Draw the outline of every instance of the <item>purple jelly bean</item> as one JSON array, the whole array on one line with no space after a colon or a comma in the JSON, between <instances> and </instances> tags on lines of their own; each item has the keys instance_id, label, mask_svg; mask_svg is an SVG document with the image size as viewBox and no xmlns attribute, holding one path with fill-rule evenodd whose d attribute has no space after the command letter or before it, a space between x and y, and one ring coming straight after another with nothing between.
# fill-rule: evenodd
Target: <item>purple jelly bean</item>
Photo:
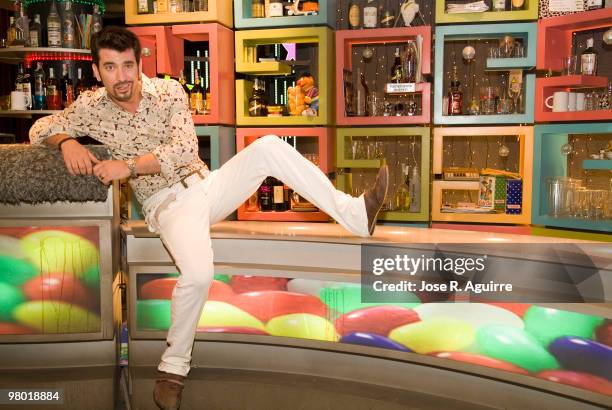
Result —
<instances>
[{"instance_id":1,"label":"purple jelly bean","mask_svg":"<svg viewBox=\"0 0 612 410\"><path fill-rule=\"evenodd\" d=\"M612 380L612 348L600 343L585 338L575 337L560 337L553 341L549 346L549 350L555 357L564 369L588 373Z\"/></svg>"},{"instance_id":2,"label":"purple jelly bean","mask_svg":"<svg viewBox=\"0 0 612 410\"><path fill-rule=\"evenodd\" d=\"M394 341L386 337L377 334L360 332L354 332L346 335L341 338L339 342L353 344L397 350L408 352L412 351L401 344Z\"/></svg>"}]
</instances>

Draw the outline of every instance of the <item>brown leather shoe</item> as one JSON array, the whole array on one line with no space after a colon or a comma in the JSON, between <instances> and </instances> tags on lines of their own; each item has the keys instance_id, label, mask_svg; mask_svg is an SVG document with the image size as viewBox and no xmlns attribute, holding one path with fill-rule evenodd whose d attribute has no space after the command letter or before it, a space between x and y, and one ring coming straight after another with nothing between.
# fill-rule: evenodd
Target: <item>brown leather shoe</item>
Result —
<instances>
[{"instance_id":1,"label":"brown leather shoe","mask_svg":"<svg viewBox=\"0 0 612 410\"><path fill-rule=\"evenodd\" d=\"M375 230L377 216L385 201L387 193L389 180L389 170L387 165L383 165L379 170L377 176L376 181L373 187L365 193L364 198L368 221L369 232L371 236Z\"/></svg>"},{"instance_id":2,"label":"brown leather shoe","mask_svg":"<svg viewBox=\"0 0 612 410\"><path fill-rule=\"evenodd\" d=\"M159 409L166 410L178 410L180 407L185 377L179 375L162 372L158 372L158 374L153 394L154 400Z\"/></svg>"}]
</instances>

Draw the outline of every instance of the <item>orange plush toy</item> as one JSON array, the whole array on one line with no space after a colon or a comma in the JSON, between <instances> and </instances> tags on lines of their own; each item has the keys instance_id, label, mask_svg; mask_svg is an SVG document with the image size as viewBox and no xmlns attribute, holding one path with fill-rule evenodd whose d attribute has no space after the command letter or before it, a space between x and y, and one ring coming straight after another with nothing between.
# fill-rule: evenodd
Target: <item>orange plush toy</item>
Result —
<instances>
[{"instance_id":1,"label":"orange plush toy","mask_svg":"<svg viewBox=\"0 0 612 410\"><path fill-rule=\"evenodd\" d=\"M301 87L303 91L305 96L304 101L307 107L301 114L305 116L318 116L319 94L319 90L315 85L313 76L309 73L305 73L297 80L297 85Z\"/></svg>"},{"instance_id":2,"label":"orange plush toy","mask_svg":"<svg viewBox=\"0 0 612 410\"><path fill-rule=\"evenodd\" d=\"M301 115L306 108L305 100L305 96L301 86L300 86L298 80L298 84L294 87L288 87L287 92L288 92L288 96L289 114L293 116L297 116Z\"/></svg>"}]
</instances>

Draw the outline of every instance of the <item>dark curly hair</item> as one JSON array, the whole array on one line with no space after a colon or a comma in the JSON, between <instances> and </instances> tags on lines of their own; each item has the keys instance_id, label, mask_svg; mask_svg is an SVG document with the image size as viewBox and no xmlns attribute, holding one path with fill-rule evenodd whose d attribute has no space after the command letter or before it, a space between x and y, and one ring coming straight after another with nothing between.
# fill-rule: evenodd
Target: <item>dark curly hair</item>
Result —
<instances>
[{"instance_id":1,"label":"dark curly hair","mask_svg":"<svg viewBox=\"0 0 612 410\"><path fill-rule=\"evenodd\" d=\"M133 49L137 64L140 62L141 54L141 46L138 37L132 32L124 28L116 26L106 26L99 32L93 35L91 45L92 63L98 65L99 63L99 49L110 49L121 52L129 49Z\"/></svg>"}]
</instances>

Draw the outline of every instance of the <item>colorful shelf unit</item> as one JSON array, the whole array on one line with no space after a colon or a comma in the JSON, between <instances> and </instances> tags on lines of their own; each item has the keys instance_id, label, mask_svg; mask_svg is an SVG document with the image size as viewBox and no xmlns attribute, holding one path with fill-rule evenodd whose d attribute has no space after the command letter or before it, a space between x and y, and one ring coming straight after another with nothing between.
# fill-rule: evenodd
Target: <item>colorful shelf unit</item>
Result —
<instances>
[{"instance_id":1,"label":"colorful shelf unit","mask_svg":"<svg viewBox=\"0 0 612 410\"><path fill-rule=\"evenodd\" d=\"M240 151L260 137L271 134L281 137L293 136L298 141L302 140L303 143L297 142L297 149L301 151L303 149L312 154L318 154L319 158L319 168L325 173L330 173L333 169L333 130L330 128L316 127L304 127L300 128L236 128L236 145L237 151ZM328 215L321 211L311 212L298 212L294 211L276 212L248 212L244 204L238 208L238 220L272 221L326 222L330 220Z\"/></svg>"},{"instance_id":2,"label":"colorful shelf unit","mask_svg":"<svg viewBox=\"0 0 612 410\"><path fill-rule=\"evenodd\" d=\"M233 63L234 57L232 48L227 46L232 44L234 39L234 31L216 23L204 24L176 25L172 26L172 33L174 37L187 41L196 42L209 42L209 61L211 104L210 114L204 115L194 115L194 124L220 124L233 125L235 121L234 101L234 78ZM181 62L185 61L183 55Z\"/></svg>"},{"instance_id":3,"label":"colorful shelf unit","mask_svg":"<svg viewBox=\"0 0 612 410\"><path fill-rule=\"evenodd\" d=\"M452 23L477 23L499 21L538 20L538 0L525 0L523 9L512 11L493 11L469 13L446 13L446 2L454 2L451 0L436 0L436 16L435 20L437 24Z\"/></svg>"},{"instance_id":4,"label":"colorful shelf unit","mask_svg":"<svg viewBox=\"0 0 612 410\"><path fill-rule=\"evenodd\" d=\"M531 219L532 183L533 166L532 162L533 152L533 127L517 126L506 126L502 127L454 127L434 128L433 133L433 151L432 174L442 176L444 168L452 165L444 162L444 142L445 137L460 139L466 139L477 136L481 136L486 139L487 151L493 151L497 156L498 148L489 150L489 138L498 140L503 136L505 140L509 138L516 141L513 148L517 151L515 159L518 163L518 169L514 170L522 176L523 185L522 202L522 213L518 214L493 213L489 214L473 213L446 213L441 211L444 190L467 191L476 191L476 198L479 190L479 181L434 180L432 186L432 221L439 222L458 222L496 224L529 224ZM450 154L462 156L461 152ZM510 145L510 140L503 143ZM490 163L487 167L492 167Z\"/></svg>"},{"instance_id":5,"label":"colorful shelf unit","mask_svg":"<svg viewBox=\"0 0 612 410\"><path fill-rule=\"evenodd\" d=\"M539 20L537 24L538 34L537 38L538 50L536 62L536 67L543 70L562 71L563 67L563 57L571 55L572 51L572 33L579 31L587 31L610 26L612 19L612 8L602 8L604 9L595 10Z\"/></svg>"},{"instance_id":6,"label":"colorful shelf unit","mask_svg":"<svg viewBox=\"0 0 612 410\"><path fill-rule=\"evenodd\" d=\"M277 28L282 27L317 26L327 25L331 28L335 28L336 22L336 0L319 0L319 11L317 15L299 16L288 16L285 8L285 16L281 17L252 18L251 9L252 0L233 0L234 6L234 22L237 29Z\"/></svg>"},{"instance_id":7,"label":"colorful shelf unit","mask_svg":"<svg viewBox=\"0 0 612 410\"><path fill-rule=\"evenodd\" d=\"M395 139L408 148L411 140L418 144L420 153L411 158L406 152L408 165L416 159L420 168L420 212L394 211L382 211L378 216L378 221L396 221L409 222L416 221L420 222L429 221L429 192L430 170L430 127L394 127L336 128L336 168L346 168L338 177L337 184L338 189L348 193L353 193L353 182L356 169L371 170L372 182L377 170L381 165L381 159L353 159L349 157L349 153L352 149L352 143L356 138L371 137L378 138L384 147L387 140L389 144ZM389 149L384 152L390 154L387 160L389 164L391 173L391 182L387 198L395 197L394 186L396 182L402 183L398 165L403 162L396 156L394 161L392 155L403 154L403 149Z\"/></svg>"},{"instance_id":8,"label":"colorful shelf unit","mask_svg":"<svg viewBox=\"0 0 612 410\"><path fill-rule=\"evenodd\" d=\"M334 42L333 31L325 27L255 30L236 31L235 37L236 73L263 76L278 75L285 75L291 73L291 65L281 62L255 62L256 47L262 45L285 43L306 44L313 44L317 45L316 60L317 71L312 73L319 91L319 116L252 117L248 115L248 101L252 92L252 80L236 80L236 124L240 126L278 126L282 127L301 126L324 126L333 124L333 109L334 105L333 82L334 69L332 64L328 63L334 61Z\"/></svg>"},{"instance_id":9,"label":"colorful shelf unit","mask_svg":"<svg viewBox=\"0 0 612 410\"><path fill-rule=\"evenodd\" d=\"M336 123L341 126L360 125L386 125L419 124L429 123L431 116L430 108L431 84L427 82L415 83L416 93L421 95L421 103L422 111L420 115L410 116L355 116L347 117L345 111L343 81L345 69L352 67L353 63L353 48L357 46L372 45L376 46L381 44L402 46L408 40L415 40L418 34L423 37L422 52L422 60L421 73L426 75L431 73L431 26L426 26L415 27L350 30L341 30L336 32L336 69L335 73L336 83ZM378 74L384 78L387 74ZM378 64L374 60L371 64Z\"/></svg>"},{"instance_id":10,"label":"colorful shelf unit","mask_svg":"<svg viewBox=\"0 0 612 410\"><path fill-rule=\"evenodd\" d=\"M577 134L588 135L608 135L608 139L612 139L612 122L602 123L549 124L535 126L534 151L533 192L532 224L553 227L606 232L612 233L612 218L596 220L561 216L557 217L549 215L548 202L547 179L562 176L569 176L570 170L568 163L568 158L561 153L561 147L569 141L569 136ZM582 167L585 163L589 165L590 161L578 161ZM603 173L607 169L598 169L594 172Z\"/></svg>"},{"instance_id":11,"label":"colorful shelf unit","mask_svg":"<svg viewBox=\"0 0 612 410\"><path fill-rule=\"evenodd\" d=\"M178 76L180 71L185 65L185 42L209 42L209 64L211 99L211 107L210 114L204 115L193 115L194 124L218 124L233 125L235 120L233 97L234 88L233 49L226 44L233 44L233 31L217 23L196 24L165 26L132 27L128 28L138 36L143 46L143 71L148 77L153 77L160 73Z\"/></svg>"},{"instance_id":12,"label":"colorful shelf unit","mask_svg":"<svg viewBox=\"0 0 612 410\"><path fill-rule=\"evenodd\" d=\"M138 0L127 0L124 2L125 8L125 25L165 24L188 23L200 23L217 22L229 28L233 28L232 2L229 0L207 0L208 10L204 11L177 13L137 14L137 6Z\"/></svg>"},{"instance_id":13,"label":"colorful shelf unit","mask_svg":"<svg viewBox=\"0 0 612 410\"><path fill-rule=\"evenodd\" d=\"M196 126L195 129L200 148L199 157L206 162L210 170L218 169L236 153L236 145L235 130L233 127L217 126ZM128 191L128 219L135 220L140 220L144 219L141 205L135 198L130 188Z\"/></svg>"},{"instance_id":14,"label":"colorful shelf unit","mask_svg":"<svg viewBox=\"0 0 612 410\"><path fill-rule=\"evenodd\" d=\"M608 81L608 77L595 76L571 75L536 79L535 114L536 122L563 122L561 121L574 122L579 120L590 121L612 120L612 110L575 111L561 112L554 112L549 108L545 104L546 99L558 91L567 91L588 92L580 89L599 88L603 88L607 87Z\"/></svg>"},{"instance_id":15,"label":"colorful shelf unit","mask_svg":"<svg viewBox=\"0 0 612 410\"><path fill-rule=\"evenodd\" d=\"M443 115L443 98L446 92L444 88L444 79L450 67L444 65L446 42L453 41L465 41L464 46L470 40L474 41L498 39L505 35L510 35L516 39L522 39L525 51L525 58L500 59L499 63L488 60L491 71L526 69L533 68L536 64L536 39L537 27L535 23L505 23L501 24L465 25L440 26L436 27L435 36L434 114L434 123L454 125L463 124L523 124L534 123L534 100L535 74L524 74L524 100L525 112L521 114L489 115ZM456 60L460 63L461 55L459 47ZM516 60L514 64L509 64L508 60ZM464 97L464 106L468 103Z\"/></svg>"}]
</instances>

